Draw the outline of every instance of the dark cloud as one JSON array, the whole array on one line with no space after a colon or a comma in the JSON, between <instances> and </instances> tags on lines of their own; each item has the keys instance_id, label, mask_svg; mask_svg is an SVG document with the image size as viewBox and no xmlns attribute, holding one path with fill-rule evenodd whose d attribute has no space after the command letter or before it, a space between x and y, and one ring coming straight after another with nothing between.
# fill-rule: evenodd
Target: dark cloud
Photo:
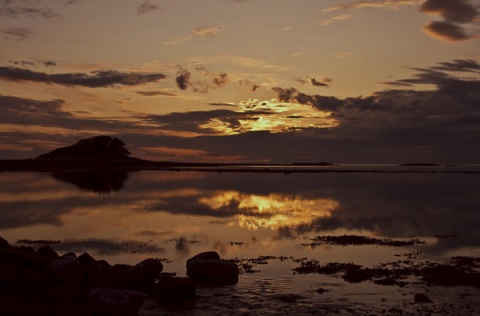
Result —
<instances>
[{"instance_id":1,"label":"dark cloud","mask_svg":"<svg viewBox=\"0 0 480 316\"><path fill-rule=\"evenodd\" d=\"M58 14L51 9L40 6L40 1L36 0L0 0L0 16L3 16L9 18L27 17L32 18L43 18L47 19L56 18L60 18L59 14Z\"/></svg>"},{"instance_id":2,"label":"dark cloud","mask_svg":"<svg viewBox=\"0 0 480 316\"><path fill-rule=\"evenodd\" d=\"M143 96L165 96L172 97L176 97L179 95L175 94L161 91L137 91L136 93Z\"/></svg>"},{"instance_id":3,"label":"dark cloud","mask_svg":"<svg viewBox=\"0 0 480 316\"><path fill-rule=\"evenodd\" d=\"M472 35L469 35L466 30L462 27L456 24L448 22L442 21L433 21L424 26L424 30L429 34L440 39L453 42L458 41L466 40L472 38Z\"/></svg>"},{"instance_id":4,"label":"dark cloud","mask_svg":"<svg viewBox=\"0 0 480 316\"><path fill-rule=\"evenodd\" d=\"M191 73L186 69L180 66L178 66L177 76L176 79L175 79L178 86L181 90L187 90L190 85L191 87L190 77L191 79Z\"/></svg>"},{"instance_id":5,"label":"dark cloud","mask_svg":"<svg viewBox=\"0 0 480 316\"><path fill-rule=\"evenodd\" d=\"M156 10L161 10L161 8L159 5L153 4L148 1L145 1L137 7L137 13L140 14L144 14L149 13Z\"/></svg>"},{"instance_id":6,"label":"dark cloud","mask_svg":"<svg viewBox=\"0 0 480 316\"><path fill-rule=\"evenodd\" d=\"M440 157L452 157L447 152L455 149L476 157L480 156L479 150L469 150L467 145L480 141L479 119L480 115L480 80L457 78L446 72L438 71L439 67L445 70L467 70L477 67L476 62L456 60L450 63L443 63L431 68L415 68L416 73L412 78L389 82L390 85L411 87L420 84L434 85L435 89L426 91L408 90L389 90L378 92L369 97L348 98L344 99L319 95L307 95L293 88L286 89L274 88L280 100L286 102L294 102L309 105L320 110L331 112L332 117L340 121L340 126L322 134L323 141L318 142L326 151L343 152L324 139L331 137L339 142L346 141L345 146L349 146L352 153L361 150L353 142L355 138L358 144L363 143L364 148L370 148L371 154L380 148L384 148L384 152L378 156L385 157L396 151L405 155L408 151L410 155ZM457 155L457 159L464 160L465 156Z\"/></svg>"},{"instance_id":7,"label":"dark cloud","mask_svg":"<svg viewBox=\"0 0 480 316\"><path fill-rule=\"evenodd\" d=\"M11 28L3 30L3 33L6 34L6 39L10 39L12 36L15 40L19 41L28 39L32 34L34 34L33 30L29 28Z\"/></svg>"},{"instance_id":8,"label":"dark cloud","mask_svg":"<svg viewBox=\"0 0 480 316\"><path fill-rule=\"evenodd\" d=\"M91 88L108 87L116 85L125 85L132 86L157 81L166 77L165 75L158 73L124 73L112 70L96 71L90 74L80 73L50 74L13 67L0 67L0 79L9 81L20 82L27 81L51 84L51 83L70 86L82 86Z\"/></svg>"},{"instance_id":9,"label":"dark cloud","mask_svg":"<svg viewBox=\"0 0 480 316\"><path fill-rule=\"evenodd\" d=\"M473 60L467 59L469 60L460 60L456 59L458 60L454 60L451 62L443 62L437 63L440 65L432 67L432 69L443 71L449 71L470 72L480 72L480 64Z\"/></svg>"},{"instance_id":10,"label":"dark cloud","mask_svg":"<svg viewBox=\"0 0 480 316\"><path fill-rule=\"evenodd\" d=\"M443 40L452 42L470 39L476 37L476 34L468 31L464 26L458 24L474 23L479 16L480 12L473 4L466 0L458 0L454 1L444 0L427 0L420 6L420 11L424 13L438 15L442 17L445 21L433 21L429 23L423 28L426 33L432 36Z\"/></svg>"},{"instance_id":11,"label":"dark cloud","mask_svg":"<svg viewBox=\"0 0 480 316\"><path fill-rule=\"evenodd\" d=\"M34 66L35 64L34 62L28 61L11 61L9 62L15 65L26 66Z\"/></svg>"},{"instance_id":12,"label":"dark cloud","mask_svg":"<svg viewBox=\"0 0 480 316\"><path fill-rule=\"evenodd\" d=\"M238 105L234 103L228 103L223 102L219 103L209 103L209 105L216 106L225 106L234 107L238 107Z\"/></svg>"},{"instance_id":13,"label":"dark cloud","mask_svg":"<svg viewBox=\"0 0 480 316\"><path fill-rule=\"evenodd\" d=\"M143 129L133 123L126 122L113 118L94 119L84 118L78 118L64 109L65 101L59 99L44 101L10 96L0 95L0 124L16 124L26 126L32 125L53 128L62 128L76 131L82 133L81 131L88 133L89 129L99 131L103 130L107 133L114 133L133 128ZM29 135L25 139L38 138L39 136ZM72 143L76 141L73 137ZM6 134L0 133L0 136Z\"/></svg>"},{"instance_id":14,"label":"dark cloud","mask_svg":"<svg viewBox=\"0 0 480 316\"><path fill-rule=\"evenodd\" d=\"M453 1L449 0L427 0L421 5L420 10L421 12L431 14L437 14L443 17L446 21L456 23L469 23L474 21L479 14L479 12L475 6L465 0L457 0Z\"/></svg>"},{"instance_id":15,"label":"dark cloud","mask_svg":"<svg viewBox=\"0 0 480 316\"><path fill-rule=\"evenodd\" d=\"M229 81L228 74L227 74L223 72L219 73L215 73L207 70L202 66L197 66L195 69L200 72L203 76L211 80L212 84L217 87L221 87L228 83Z\"/></svg>"},{"instance_id":16,"label":"dark cloud","mask_svg":"<svg viewBox=\"0 0 480 316\"><path fill-rule=\"evenodd\" d=\"M39 65L46 66L46 67L57 66L57 63L51 60L36 60L34 61L9 61L9 63L19 66L35 66Z\"/></svg>"},{"instance_id":17,"label":"dark cloud","mask_svg":"<svg viewBox=\"0 0 480 316\"><path fill-rule=\"evenodd\" d=\"M183 66L178 66L176 81L178 87L182 90L186 90L190 88L195 92L204 93L210 92L209 90L218 88L223 86L229 82L228 74L224 73L215 73L207 70L201 66L197 66L195 69L201 76L208 79L208 81L196 81L194 82L191 80L192 74L189 70L182 67Z\"/></svg>"},{"instance_id":18,"label":"dark cloud","mask_svg":"<svg viewBox=\"0 0 480 316\"><path fill-rule=\"evenodd\" d=\"M242 86L250 87L249 88L251 92L255 92L260 86L261 85L256 84L252 81L248 80L240 80L239 83Z\"/></svg>"},{"instance_id":19,"label":"dark cloud","mask_svg":"<svg viewBox=\"0 0 480 316\"><path fill-rule=\"evenodd\" d=\"M217 109L218 110L206 111L175 112L163 115L151 115L143 118L148 122L160 125L167 130L180 131L197 132L203 134L216 134L219 132L213 131L208 131L200 126L207 123L214 119L219 119L230 127L233 128L239 125L239 120L248 118L247 114L229 110Z\"/></svg>"},{"instance_id":20,"label":"dark cloud","mask_svg":"<svg viewBox=\"0 0 480 316\"><path fill-rule=\"evenodd\" d=\"M314 78L310 79L310 83L314 86L323 87L329 87L329 85L325 83L319 82L315 79Z\"/></svg>"},{"instance_id":21,"label":"dark cloud","mask_svg":"<svg viewBox=\"0 0 480 316\"><path fill-rule=\"evenodd\" d=\"M329 85L327 83L331 82L332 80L327 78L322 81L324 82L321 82L314 78L302 79L304 78L300 78L296 80L298 82L305 85L307 84L318 87L329 87Z\"/></svg>"},{"instance_id":22,"label":"dark cloud","mask_svg":"<svg viewBox=\"0 0 480 316\"><path fill-rule=\"evenodd\" d=\"M412 87L413 85L413 84L401 82L379 82L379 84L388 85L388 86L405 87Z\"/></svg>"}]
</instances>

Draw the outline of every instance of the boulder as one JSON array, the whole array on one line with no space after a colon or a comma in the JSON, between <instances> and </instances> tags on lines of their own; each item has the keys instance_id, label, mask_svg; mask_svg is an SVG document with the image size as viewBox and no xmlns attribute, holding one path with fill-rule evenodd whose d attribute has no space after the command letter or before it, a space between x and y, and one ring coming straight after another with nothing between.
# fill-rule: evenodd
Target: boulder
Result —
<instances>
[{"instance_id":1,"label":"boulder","mask_svg":"<svg viewBox=\"0 0 480 316\"><path fill-rule=\"evenodd\" d=\"M46 296L51 299L58 300L69 301L78 300L81 298L82 294L81 290L80 290L76 288L65 286L50 286L46 291Z\"/></svg>"},{"instance_id":2,"label":"boulder","mask_svg":"<svg viewBox=\"0 0 480 316\"><path fill-rule=\"evenodd\" d=\"M166 277L159 280L156 284L155 289L155 293L157 293L160 299L166 299L181 300L190 299L196 296L196 291L197 283L194 279L187 277Z\"/></svg>"},{"instance_id":3,"label":"boulder","mask_svg":"<svg viewBox=\"0 0 480 316\"><path fill-rule=\"evenodd\" d=\"M16 267L11 263L8 261L4 260L0 260L0 289L4 286L9 286L9 285L14 283L15 279L16 279L17 271Z\"/></svg>"},{"instance_id":4,"label":"boulder","mask_svg":"<svg viewBox=\"0 0 480 316\"><path fill-rule=\"evenodd\" d=\"M65 285L76 287L81 287L84 283L86 274L84 268L78 260L73 258L64 258L50 261L45 268L47 273L53 280Z\"/></svg>"},{"instance_id":5,"label":"boulder","mask_svg":"<svg viewBox=\"0 0 480 316\"><path fill-rule=\"evenodd\" d=\"M107 269L112 268L110 267L106 268L97 262L96 263L90 264L85 266L86 270L86 283L89 287L94 288L108 288L112 287L110 279L110 275Z\"/></svg>"},{"instance_id":6,"label":"boulder","mask_svg":"<svg viewBox=\"0 0 480 316\"><path fill-rule=\"evenodd\" d=\"M10 250L6 250L0 251L0 258L10 262L17 267L22 267L29 268L35 270L43 270L44 266L49 262L48 258L36 254L16 249L12 249Z\"/></svg>"},{"instance_id":7,"label":"boulder","mask_svg":"<svg viewBox=\"0 0 480 316\"><path fill-rule=\"evenodd\" d=\"M3 239L5 238L0 237L0 250L10 249L11 247L7 240Z\"/></svg>"},{"instance_id":8,"label":"boulder","mask_svg":"<svg viewBox=\"0 0 480 316\"><path fill-rule=\"evenodd\" d=\"M88 294L88 302L96 315L137 316L145 297L143 293L135 291L106 289L95 288Z\"/></svg>"},{"instance_id":9,"label":"boulder","mask_svg":"<svg viewBox=\"0 0 480 316\"><path fill-rule=\"evenodd\" d=\"M112 288L119 289L138 289L140 286L140 281L138 277L134 274L129 271L130 270L125 267L118 265L108 268L104 269L108 282Z\"/></svg>"},{"instance_id":10,"label":"boulder","mask_svg":"<svg viewBox=\"0 0 480 316\"><path fill-rule=\"evenodd\" d=\"M141 262L130 268L130 273L131 272L140 277L142 280L149 279L153 280L155 278L159 276L163 269L163 265L159 259L155 259L149 258L150 259L146 259Z\"/></svg>"},{"instance_id":11,"label":"boulder","mask_svg":"<svg viewBox=\"0 0 480 316\"><path fill-rule=\"evenodd\" d=\"M37 249L36 254L43 256L50 259L56 259L60 258L60 257L54 249L53 249L48 245L44 245Z\"/></svg>"},{"instance_id":12,"label":"boulder","mask_svg":"<svg viewBox=\"0 0 480 316\"><path fill-rule=\"evenodd\" d=\"M187 275L196 280L197 282L218 285L225 285L234 284L238 282L238 278L239 272L238 267L235 262L227 260L217 259L196 259L189 262L187 266Z\"/></svg>"},{"instance_id":13,"label":"boulder","mask_svg":"<svg viewBox=\"0 0 480 316\"><path fill-rule=\"evenodd\" d=\"M88 265L96 263L96 261L91 255L87 253L84 253L78 257L78 259L82 265Z\"/></svg>"},{"instance_id":14,"label":"boulder","mask_svg":"<svg viewBox=\"0 0 480 316\"><path fill-rule=\"evenodd\" d=\"M219 260L221 259L218 253L214 251L207 251L209 252L204 252L200 253L189 259L188 259L186 263L187 269L188 270L189 265L192 261L200 259L208 259Z\"/></svg>"}]
</instances>

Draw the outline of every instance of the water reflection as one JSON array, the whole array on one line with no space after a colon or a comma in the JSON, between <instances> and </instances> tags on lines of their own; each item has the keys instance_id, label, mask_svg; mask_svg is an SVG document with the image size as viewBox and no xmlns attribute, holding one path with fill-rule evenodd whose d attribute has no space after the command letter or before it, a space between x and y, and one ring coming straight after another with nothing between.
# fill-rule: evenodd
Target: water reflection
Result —
<instances>
[{"instance_id":1,"label":"water reflection","mask_svg":"<svg viewBox=\"0 0 480 316\"><path fill-rule=\"evenodd\" d=\"M311 199L288 195L272 194L264 196L253 194L247 194L237 191L227 191L225 192L219 192L204 198L200 198L199 202L207 205L214 210L233 211L240 215L235 216L239 226L252 230L256 230L260 228L268 228L274 230L285 227L311 223L314 219L318 219L331 216L332 211L338 208L339 202L331 199Z\"/></svg>"},{"instance_id":2,"label":"water reflection","mask_svg":"<svg viewBox=\"0 0 480 316\"><path fill-rule=\"evenodd\" d=\"M80 189L92 191L99 194L106 194L121 190L128 179L128 175L126 172L110 171L89 171L87 172L83 171L81 172L62 172L52 173L51 175L54 179L76 185Z\"/></svg>"},{"instance_id":3,"label":"water reflection","mask_svg":"<svg viewBox=\"0 0 480 316\"><path fill-rule=\"evenodd\" d=\"M56 174L52 177L39 173L0 173L0 235L8 240L29 239L80 240L130 240L142 242L154 239L159 252L165 247L165 254L174 253L179 256L214 247L237 254L262 247L278 252L276 241L309 235L334 233L351 231L391 238L449 235L462 236L430 246L431 252L470 248L478 249L480 242L478 230L480 197L479 175L452 174L289 174L161 172L155 171L126 174ZM94 248L98 253L104 243L77 243L78 247ZM165 240L175 239L179 242L164 245ZM194 245L186 241L199 240Z\"/></svg>"}]
</instances>

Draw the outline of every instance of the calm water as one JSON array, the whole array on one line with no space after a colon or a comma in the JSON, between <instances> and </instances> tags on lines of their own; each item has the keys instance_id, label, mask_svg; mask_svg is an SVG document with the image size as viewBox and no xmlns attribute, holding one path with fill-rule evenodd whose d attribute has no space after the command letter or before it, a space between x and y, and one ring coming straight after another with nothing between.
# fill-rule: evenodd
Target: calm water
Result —
<instances>
[{"instance_id":1,"label":"calm water","mask_svg":"<svg viewBox=\"0 0 480 316\"><path fill-rule=\"evenodd\" d=\"M146 171L126 174L68 173L0 173L0 235L12 244L22 240L50 240L61 241L51 246L60 253L68 251L88 252L97 259L105 259L111 263L136 263L148 257L165 258L164 271L185 275L185 260L202 251L217 250L223 258L247 259L262 256L288 257L284 260L272 258L254 268L258 273L242 274L237 285L223 288L197 289L198 299L187 307L161 306L147 300L142 315L161 315L173 312L188 315L205 315L230 313L247 315L276 314L280 308L285 314L368 315L396 309L409 313L451 314L470 315L480 312L480 290L472 287L450 287L428 286L412 278L405 287L376 285L369 281L352 285L336 277L316 274L298 275L291 270L299 265L295 259L306 258L326 262L354 263L369 267L417 254L416 259L444 262L455 256L480 256L480 174L446 173L314 173L291 174L273 173L223 173ZM317 236L351 234L403 240L419 238L427 244L407 247L321 245L316 247L305 245ZM434 304L415 304L413 298L416 293L427 293ZM316 291L320 288L326 291L321 294Z\"/></svg>"}]
</instances>

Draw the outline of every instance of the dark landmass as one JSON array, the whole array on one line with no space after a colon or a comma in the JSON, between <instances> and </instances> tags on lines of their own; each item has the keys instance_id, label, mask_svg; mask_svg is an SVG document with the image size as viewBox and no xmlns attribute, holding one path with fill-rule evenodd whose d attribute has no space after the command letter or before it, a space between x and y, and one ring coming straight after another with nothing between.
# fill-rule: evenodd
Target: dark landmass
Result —
<instances>
[{"instance_id":1,"label":"dark landmass","mask_svg":"<svg viewBox=\"0 0 480 316\"><path fill-rule=\"evenodd\" d=\"M337 165L329 162L295 162L291 164L244 164L173 162L169 161L151 161L133 157L122 140L108 136L96 136L87 139L83 139L70 146L58 148L50 152L33 159L13 160L0 160L0 172L32 171L37 172L52 172L54 177L60 180L73 183L80 187L92 188L91 179L96 178L95 175L90 178L77 175L68 175L64 172L88 171L93 172L100 171L106 173L119 172L123 173L110 176L103 175L102 179L108 179L93 190L100 192L109 192L117 190L121 187L127 172L150 170L191 171L198 172L245 172L268 173L318 173L333 172L338 173L342 172L397 173L480 173L480 169L472 170L459 169L455 170L446 170L440 169L447 166L431 163L412 163L397 165L403 167L441 167L425 170L402 168L401 170L388 168L376 167L348 166ZM324 169L316 167L329 167Z\"/></svg>"},{"instance_id":2,"label":"dark landmass","mask_svg":"<svg viewBox=\"0 0 480 316\"><path fill-rule=\"evenodd\" d=\"M432 163L408 163L404 164L400 164L400 166L409 167L415 166L424 167L437 167L441 166L440 164Z\"/></svg>"},{"instance_id":3,"label":"dark landmass","mask_svg":"<svg viewBox=\"0 0 480 316\"><path fill-rule=\"evenodd\" d=\"M419 239L405 240L380 239L371 237L352 235L343 235L341 236L318 236L312 239L310 243L305 243L302 245L312 247L319 246L327 244L329 245L352 246L369 245L388 246L395 247L412 246L420 244L425 244L425 242Z\"/></svg>"}]
</instances>

